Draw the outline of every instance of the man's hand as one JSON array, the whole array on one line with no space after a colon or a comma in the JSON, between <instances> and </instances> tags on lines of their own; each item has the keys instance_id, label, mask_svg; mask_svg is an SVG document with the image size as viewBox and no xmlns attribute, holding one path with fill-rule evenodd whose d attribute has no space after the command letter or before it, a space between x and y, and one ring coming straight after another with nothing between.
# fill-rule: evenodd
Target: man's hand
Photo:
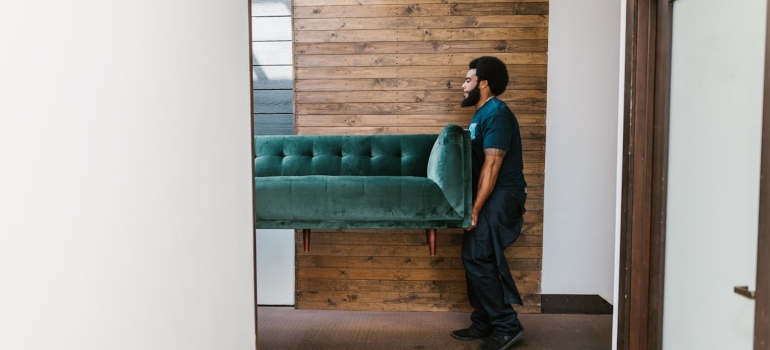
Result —
<instances>
[{"instance_id":1,"label":"man's hand","mask_svg":"<svg viewBox=\"0 0 770 350\"><path fill-rule=\"evenodd\" d=\"M474 206L471 217L471 226L467 228L465 228L465 231L470 231L474 229L477 225L477 219L480 212L480 208L478 209Z\"/></svg>"}]
</instances>

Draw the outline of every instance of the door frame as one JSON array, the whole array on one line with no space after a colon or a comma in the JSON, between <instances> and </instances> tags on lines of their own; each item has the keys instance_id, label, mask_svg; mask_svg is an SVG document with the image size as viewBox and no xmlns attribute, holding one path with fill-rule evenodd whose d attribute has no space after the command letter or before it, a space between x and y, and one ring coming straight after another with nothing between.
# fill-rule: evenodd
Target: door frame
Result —
<instances>
[{"instance_id":1,"label":"door frame","mask_svg":"<svg viewBox=\"0 0 770 350\"><path fill-rule=\"evenodd\" d=\"M254 332L255 338L254 349L258 350L258 309L257 286L257 245L256 228L257 218L256 207L253 203L256 203L256 190L252 180L252 191L251 195L252 199L252 231L251 230L252 246L253 291L254 315ZM247 7L248 19L248 73L250 78L253 73L253 64L254 60L253 49L253 36L252 7L251 0L249 0ZM249 132L251 136L250 139L252 164L251 165L251 179L255 178L256 174L253 162L255 158L255 147L253 134L254 132L254 94L250 92L250 128Z\"/></svg>"},{"instance_id":2,"label":"door frame","mask_svg":"<svg viewBox=\"0 0 770 350\"><path fill-rule=\"evenodd\" d=\"M618 315L618 350L662 350L663 291L665 272L665 254L668 153L672 17L674 0L627 0L623 129L623 142L620 255L619 298L616 308ZM758 254L763 251L770 251L770 216L759 215L757 281L755 324L755 350L770 350L770 256ZM760 185L760 213L770 211L770 20L767 29L766 45L762 143L762 159ZM256 250L253 246L255 322L255 349L258 337L257 326ZM249 5L249 27L251 27L251 9Z\"/></svg>"},{"instance_id":3,"label":"door frame","mask_svg":"<svg viewBox=\"0 0 770 350\"><path fill-rule=\"evenodd\" d=\"M618 333L617 348L625 350L662 349L663 292L665 260L665 239L668 160L668 145L671 53L672 0L627 0L624 97L623 116L623 161L622 168L619 297L616 309L618 313Z\"/></svg>"},{"instance_id":4,"label":"door frame","mask_svg":"<svg viewBox=\"0 0 770 350\"><path fill-rule=\"evenodd\" d=\"M623 149L621 213L619 299L616 308L618 315L618 333L617 348L623 350L662 350L663 302L664 293L669 120L672 25L673 19L673 0L627 0L623 132ZM770 20L767 25L763 106L763 132L758 233L758 245L754 350L770 350L770 256L758 253L770 251L770 216L760 214L770 212ZM767 15L770 19L770 3Z\"/></svg>"}]
</instances>

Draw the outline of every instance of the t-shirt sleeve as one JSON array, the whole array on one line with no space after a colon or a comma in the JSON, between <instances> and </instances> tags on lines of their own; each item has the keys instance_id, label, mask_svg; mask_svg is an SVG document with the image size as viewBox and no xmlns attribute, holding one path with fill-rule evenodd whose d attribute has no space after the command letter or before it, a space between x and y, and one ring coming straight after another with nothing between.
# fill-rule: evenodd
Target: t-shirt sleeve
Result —
<instances>
[{"instance_id":1,"label":"t-shirt sleeve","mask_svg":"<svg viewBox=\"0 0 770 350\"><path fill-rule=\"evenodd\" d=\"M493 148L509 151L512 137L513 135L513 124L511 118L502 113L497 113L490 115L483 121L484 125L484 142L483 147L484 149Z\"/></svg>"}]
</instances>

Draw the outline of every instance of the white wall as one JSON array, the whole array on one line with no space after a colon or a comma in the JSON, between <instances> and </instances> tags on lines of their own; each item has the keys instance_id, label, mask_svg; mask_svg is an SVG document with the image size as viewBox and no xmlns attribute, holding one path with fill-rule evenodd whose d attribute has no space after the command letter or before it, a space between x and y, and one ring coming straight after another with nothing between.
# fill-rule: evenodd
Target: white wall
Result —
<instances>
[{"instance_id":1,"label":"white wall","mask_svg":"<svg viewBox=\"0 0 770 350\"><path fill-rule=\"evenodd\" d=\"M46 0L31 2L8 2L0 13L0 40L3 44L0 71L0 349L189 349L253 349L255 342L251 154L248 1L195 0L165 1Z\"/></svg>"},{"instance_id":2,"label":"white wall","mask_svg":"<svg viewBox=\"0 0 770 350\"><path fill-rule=\"evenodd\" d=\"M550 0L547 125L545 181L543 271L542 294L598 294L609 302L613 302L614 276L616 179L617 169L619 68L622 63L620 55L620 1L600 0Z\"/></svg>"},{"instance_id":3,"label":"white wall","mask_svg":"<svg viewBox=\"0 0 770 350\"><path fill-rule=\"evenodd\" d=\"M754 303L733 293L733 286L744 285L754 286L756 273L758 209L766 10L766 0L687 0L674 3L667 224L663 335L663 349L753 349Z\"/></svg>"},{"instance_id":4,"label":"white wall","mask_svg":"<svg viewBox=\"0 0 770 350\"><path fill-rule=\"evenodd\" d=\"M295 231L291 229L260 229L256 231L257 249L257 293L259 305L295 305L295 270Z\"/></svg>"}]
</instances>

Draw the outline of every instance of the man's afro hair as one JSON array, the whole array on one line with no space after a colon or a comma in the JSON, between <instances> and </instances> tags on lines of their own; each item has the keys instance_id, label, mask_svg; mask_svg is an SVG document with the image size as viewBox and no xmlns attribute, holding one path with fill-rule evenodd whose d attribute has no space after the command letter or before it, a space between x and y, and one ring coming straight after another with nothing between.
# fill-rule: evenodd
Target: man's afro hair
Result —
<instances>
[{"instance_id":1,"label":"man's afro hair","mask_svg":"<svg viewBox=\"0 0 770 350\"><path fill-rule=\"evenodd\" d=\"M496 96L502 94L506 89L509 82L509 78L506 65L498 58L490 56L482 56L471 61L469 64L469 69L476 69L477 81L487 80L491 91Z\"/></svg>"}]
</instances>

